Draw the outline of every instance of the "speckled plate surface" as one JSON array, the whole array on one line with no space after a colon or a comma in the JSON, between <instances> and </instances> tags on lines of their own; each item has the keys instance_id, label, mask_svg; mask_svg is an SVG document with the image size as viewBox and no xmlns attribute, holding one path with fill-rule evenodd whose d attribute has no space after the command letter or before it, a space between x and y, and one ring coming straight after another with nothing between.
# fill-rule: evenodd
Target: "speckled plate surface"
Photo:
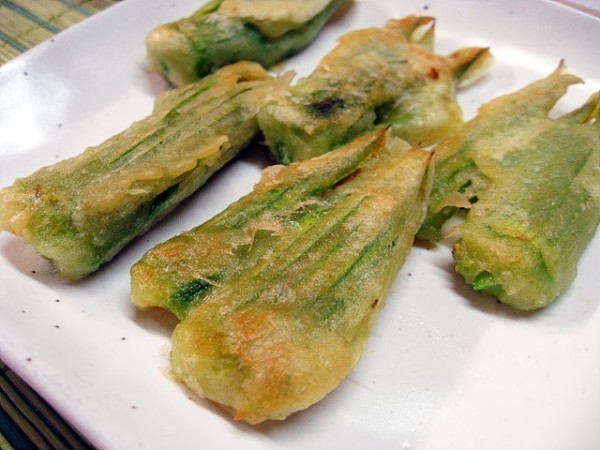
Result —
<instances>
[{"instance_id":1,"label":"speckled plate surface","mask_svg":"<svg viewBox=\"0 0 600 450\"><path fill-rule=\"evenodd\" d=\"M0 233L0 357L41 394L99 449L330 449L444 449L587 450L600 448L600 289L600 237L598 233L580 260L578 277L567 293L551 306L535 314L518 314L468 289L453 271L449 246L441 245L432 249L416 246L399 274L375 326L363 358L340 387L315 406L284 421L255 427L236 423L211 404L198 399L168 377L169 338L176 321L165 312L137 312L129 301L129 267L151 246L204 221L252 188L267 160L245 153L162 223L128 247L117 259L83 282L67 283L57 278L32 249L10 234ZM153 26L191 13L200 3L189 1L152 2L126 1L55 37L0 68L0 186L9 185L18 177L96 144L149 113L155 96L166 87L160 78L145 72L144 36ZM427 13L437 18L437 52L445 53L466 45L490 46L497 60L485 80L459 94L466 116L471 118L479 104L548 74L564 58L570 71L586 79L586 85L575 86L558 106L559 113L577 105L600 86L600 63L595 46L600 32L600 20L546 1L359 0L349 12L333 21L310 48L286 64L306 75L342 33L413 13Z\"/></svg>"}]
</instances>

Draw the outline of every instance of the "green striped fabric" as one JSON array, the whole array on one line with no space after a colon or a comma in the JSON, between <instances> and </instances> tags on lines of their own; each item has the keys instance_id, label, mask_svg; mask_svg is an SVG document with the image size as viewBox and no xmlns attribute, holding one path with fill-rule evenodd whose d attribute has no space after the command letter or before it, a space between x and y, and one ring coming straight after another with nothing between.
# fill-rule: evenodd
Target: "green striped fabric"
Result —
<instances>
[{"instance_id":1,"label":"green striped fabric","mask_svg":"<svg viewBox=\"0 0 600 450\"><path fill-rule=\"evenodd\" d=\"M61 31L102 10L114 4L114 0L0 0L0 65L6 62L27 50L44 41Z\"/></svg>"},{"instance_id":2,"label":"green striped fabric","mask_svg":"<svg viewBox=\"0 0 600 450\"><path fill-rule=\"evenodd\" d=\"M80 436L36 393L32 390L13 372L5 365L0 362L0 449L5 450L38 449L71 449L75 450L92 448L89 444Z\"/></svg>"}]
</instances>

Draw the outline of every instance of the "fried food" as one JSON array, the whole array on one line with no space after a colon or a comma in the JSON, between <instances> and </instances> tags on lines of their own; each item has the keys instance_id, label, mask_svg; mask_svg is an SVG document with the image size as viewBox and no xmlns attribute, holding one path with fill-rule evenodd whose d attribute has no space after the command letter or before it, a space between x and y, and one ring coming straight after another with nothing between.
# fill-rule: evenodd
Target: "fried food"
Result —
<instances>
[{"instance_id":1,"label":"fried food","mask_svg":"<svg viewBox=\"0 0 600 450\"><path fill-rule=\"evenodd\" d=\"M270 67L287 57L299 52L313 40L332 15L352 0L252 0L212 0L190 16L171 23L160 25L148 34L146 43L150 70L161 73L173 84L180 86L194 81L225 65L244 60L255 61L266 67Z\"/></svg>"},{"instance_id":2,"label":"fried food","mask_svg":"<svg viewBox=\"0 0 600 450\"><path fill-rule=\"evenodd\" d=\"M21 237L35 248L39 254L51 260L63 277L77 279L94 271L110 259L133 238L145 231L199 187L215 172L247 145L258 133L256 114L268 96L282 85L283 81L273 80L258 64L244 62L227 67L196 83L162 94L157 100L152 114L119 134L75 157L41 169L28 177L17 179L13 186L0 190L0 228Z\"/></svg>"},{"instance_id":3,"label":"fried food","mask_svg":"<svg viewBox=\"0 0 600 450\"><path fill-rule=\"evenodd\" d=\"M377 312L381 309L387 291L407 255L424 216L431 183L430 153L396 140L387 144L385 130L380 130L355 140L344 147L316 158L287 166L271 166L253 191L204 224L153 248L132 269L132 300L140 308L158 306L174 312L182 321L173 332L171 362L174 375L198 394L216 402L232 412L236 419L256 423L269 419L281 419L318 401L341 382L360 357Z\"/></svg>"},{"instance_id":4,"label":"fried food","mask_svg":"<svg viewBox=\"0 0 600 450\"><path fill-rule=\"evenodd\" d=\"M323 154L378 125L392 125L392 133L412 144L429 145L458 130L463 122L462 113L455 96L456 88L474 82L485 73L491 60L490 51L484 48L467 48L459 50L448 56L440 56L432 53L434 28L434 18L422 16L410 16L400 20L391 20L382 28L371 28L351 32L340 39L338 46L321 60L315 71L268 104L259 115L259 123L271 151L272 160L284 164Z\"/></svg>"},{"instance_id":5,"label":"fried food","mask_svg":"<svg viewBox=\"0 0 600 450\"><path fill-rule=\"evenodd\" d=\"M534 310L548 305L567 288L575 277L577 260L594 234L600 220L600 93L595 94L580 108L557 119L548 118L548 112L565 93L569 85L581 82L580 78L562 73L562 67L547 77L511 94L499 97L482 106L477 117L467 123L461 132L435 148L436 175L427 217L419 233L420 238L436 241L443 237L442 225L461 208L468 210L465 222L453 230L460 237L454 248L456 269L474 289L496 296L502 302L523 310Z\"/></svg>"}]
</instances>

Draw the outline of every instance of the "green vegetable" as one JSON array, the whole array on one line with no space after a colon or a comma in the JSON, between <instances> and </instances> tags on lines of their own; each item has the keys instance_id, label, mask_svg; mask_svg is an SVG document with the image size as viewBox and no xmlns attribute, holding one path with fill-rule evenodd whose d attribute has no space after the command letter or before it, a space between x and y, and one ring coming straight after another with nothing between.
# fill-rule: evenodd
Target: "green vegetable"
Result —
<instances>
[{"instance_id":1,"label":"green vegetable","mask_svg":"<svg viewBox=\"0 0 600 450\"><path fill-rule=\"evenodd\" d=\"M258 133L256 115L266 98L282 84L270 78L260 66L254 63L240 63L228 67L194 84L162 94L157 100L152 114L96 147L91 147L78 156L41 169L32 175L15 181L14 185L0 190L0 228L18 235L35 247L39 254L51 260L63 277L73 279L80 278L94 271L111 258L132 239L145 231L204 183L208 178L247 145Z\"/></svg>"},{"instance_id":2,"label":"green vegetable","mask_svg":"<svg viewBox=\"0 0 600 450\"><path fill-rule=\"evenodd\" d=\"M182 321L174 331L171 361L174 374L194 391L234 412L235 418L253 423L269 419L280 419L319 400L343 380L360 356L377 312L381 307L387 291L410 249L415 234L424 216L431 182L430 153L397 141L386 143L386 130L378 130L326 155L287 166L269 167L252 193L236 202L211 220L152 249L132 269L132 300L140 308L159 306L174 312Z\"/></svg>"},{"instance_id":3,"label":"green vegetable","mask_svg":"<svg viewBox=\"0 0 600 450\"><path fill-rule=\"evenodd\" d=\"M466 48L455 52L448 57L432 54L434 21L432 17L410 16L400 20L391 20L382 28L371 28L351 32L340 39L337 47L323 58L313 73L270 102L259 114L259 123L271 150L271 156L276 161L284 164L309 158L329 151L376 126L392 125L392 134L414 144L429 145L458 130L462 124L462 113L455 96L456 88L473 82L484 74L492 58L487 48Z\"/></svg>"},{"instance_id":4,"label":"green vegetable","mask_svg":"<svg viewBox=\"0 0 600 450\"><path fill-rule=\"evenodd\" d=\"M572 84L582 81L577 77L561 73L562 67L545 79L536 82L514 93L497 98L481 107L478 116L466 124L462 132L435 147L436 175L427 217L419 233L420 238L436 241L443 237L442 225L461 208L469 210L465 222L454 231L460 238L454 248L456 268L475 289L495 296L501 301L518 309L531 310L548 305L566 289L575 277L577 260L595 232L600 220L600 125L598 119L600 108L600 93L595 94L580 108L557 119L548 118L548 112Z\"/></svg>"},{"instance_id":5,"label":"green vegetable","mask_svg":"<svg viewBox=\"0 0 600 450\"><path fill-rule=\"evenodd\" d=\"M212 0L190 16L171 23L160 25L147 35L146 42L150 69L161 73L172 83L179 86L195 81L223 66L243 60L255 61L267 68L284 59L300 51L312 41L331 16L351 0L335 0L306 2L297 0L289 2L262 0L245 1L235 0ZM307 9L316 10L311 14L306 14Z\"/></svg>"}]
</instances>

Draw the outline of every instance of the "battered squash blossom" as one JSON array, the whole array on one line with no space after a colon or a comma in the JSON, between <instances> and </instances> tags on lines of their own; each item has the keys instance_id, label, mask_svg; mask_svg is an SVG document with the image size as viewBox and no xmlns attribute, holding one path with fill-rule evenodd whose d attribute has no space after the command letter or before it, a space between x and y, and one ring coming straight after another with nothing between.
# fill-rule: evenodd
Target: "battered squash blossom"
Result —
<instances>
[{"instance_id":1,"label":"battered squash blossom","mask_svg":"<svg viewBox=\"0 0 600 450\"><path fill-rule=\"evenodd\" d=\"M548 305L567 288L575 277L577 261L595 232L600 220L600 92L593 95L582 107L557 119L549 119L548 112L572 84L582 82L578 77L562 73L562 67L546 78L534 83L517 92L497 98L481 107L478 116L468 123L459 134L435 147L436 177L433 188L427 217L418 236L435 242L442 238L442 225L461 208L469 210L465 222L453 230L460 237L454 248L456 268L475 289L495 296L501 301L518 309L533 310Z\"/></svg>"},{"instance_id":2,"label":"battered squash blossom","mask_svg":"<svg viewBox=\"0 0 600 450\"><path fill-rule=\"evenodd\" d=\"M378 130L326 155L287 166L271 166L253 191L207 222L150 250L131 270L133 302L140 308L158 306L172 311L182 320L173 333L171 361L174 374L199 395L213 400L232 412L236 419L256 423L269 419L281 419L318 401L341 382L357 361L388 289L410 249L415 235L423 219L431 184L430 153L397 140L386 142L386 130Z\"/></svg>"},{"instance_id":3,"label":"battered squash blossom","mask_svg":"<svg viewBox=\"0 0 600 450\"><path fill-rule=\"evenodd\" d=\"M332 15L352 0L293 0L289 1L273 0L212 0L189 17L156 27L147 37L146 42L150 69L162 74L172 83L179 86L195 81L223 66L243 60L258 62L265 67L269 67L303 49L313 40Z\"/></svg>"},{"instance_id":4,"label":"battered squash blossom","mask_svg":"<svg viewBox=\"0 0 600 450\"><path fill-rule=\"evenodd\" d=\"M136 236L145 231L199 187L213 174L250 142L258 133L256 114L270 94L283 86L284 81L274 80L257 64L245 62L227 67L197 83L162 94L157 100L152 114L96 147L91 147L78 156L41 169L30 176L16 180L13 186L0 190L0 229L14 233L35 247L38 253L52 261L62 276L72 279L80 278L96 270Z\"/></svg>"},{"instance_id":5,"label":"battered squash blossom","mask_svg":"<svg viewBox=\"0 0 600 450\"><path fill-rule=\"evenodd\" d=\"M488 48L464 48L448 56L433 55L434 18L422 16L410 16L400 20L391 20L382 28L371 28L351 32L340 39L337 47L322 59L314 72L274 99L260 112L259 121L274 160L284 164L309 158L327 152L376 126L392 125L392 134L414 144L429 145L457 131L463 123L462 114L455 95L456 88L476 81L486 72L492 58Z\"/></svg>"}]
</instances>

